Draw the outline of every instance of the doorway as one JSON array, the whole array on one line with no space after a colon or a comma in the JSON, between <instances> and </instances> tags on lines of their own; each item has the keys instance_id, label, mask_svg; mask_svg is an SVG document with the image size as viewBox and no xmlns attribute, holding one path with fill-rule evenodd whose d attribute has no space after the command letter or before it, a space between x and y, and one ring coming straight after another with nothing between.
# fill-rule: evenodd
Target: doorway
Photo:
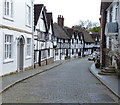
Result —
<instances>
[{"instance_id":1,"label":"doorway","mask_svg":"<svg viewBox=\"0 0 120 105\"><path fill-rule=\"evenodd\" d=\"M18 70L23 70L24 64L24 47L25 41L24 36L21 35L18 39L18 47L17 45L18 49L18 55L17 53L18 57L17 56L18 59Z\"/></svg>"}]
</instances>

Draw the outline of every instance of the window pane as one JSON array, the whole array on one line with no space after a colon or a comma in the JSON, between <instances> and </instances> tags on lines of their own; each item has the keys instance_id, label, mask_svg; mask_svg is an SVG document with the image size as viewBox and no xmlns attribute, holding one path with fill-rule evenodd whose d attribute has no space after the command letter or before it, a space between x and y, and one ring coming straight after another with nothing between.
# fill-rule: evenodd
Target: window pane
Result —
<instances>
[{"instance_id":1,"label":"window pane","mask_svg":"<svg viewBox=\"0 0 120 105\"><path fill-rule=\"evenodd\" d=\"M6 59L9 58L7 59L12 58L12 36L10 35L5 35L5 52L4 50L5 55L5 59Z\"/></svg>"},{"instance_id":2,"label":"window pane","mask_svg":"<svg viewBox=\"0 0 120 105\"><path fill-rule=\"evenodd\" d=\"M6 2L4 3L5 5L4 4L5 8L5 16L6 14L7 9L6 11L7 8L6 7Z\"/></svg>"},{"instance_id":3,"label":"window pane","mask_svg":"<svg viewBox=\"0 0 120 105\"><path fill-rule=\"evenodd\" d=\"M31 52L31 39L29 38L27 38L27 56L30 56Z\"/></svg>"},{"instance_id":4,"label":"window pane","mask_svg":"<svg viewBox=\"0 0 120 105\"><path fill-rule=\"evenodd\" d=\"M11 12L10 10L11 14L11 17L13 17L13 3L11 3Z\"/></svg>"},{"instance_id":5,"label":"window pane","mask_svg":"<svg viewBox=\"0 0 120 105\"><path fill-rule=\"evenodd\" d=\"M26 17L27 19L26 20L28 25L31 25L31 8L27 5Z\"/></svg>"},{"instance_id":6,"label":"window pane","mask_svg":"<svg viewBox=\"0 0 120 105\"><path fill-rule=\"evenodd\" d=\"M9 2L7 2L7 15L9 15Z\"/></svg>"}]
</instances>

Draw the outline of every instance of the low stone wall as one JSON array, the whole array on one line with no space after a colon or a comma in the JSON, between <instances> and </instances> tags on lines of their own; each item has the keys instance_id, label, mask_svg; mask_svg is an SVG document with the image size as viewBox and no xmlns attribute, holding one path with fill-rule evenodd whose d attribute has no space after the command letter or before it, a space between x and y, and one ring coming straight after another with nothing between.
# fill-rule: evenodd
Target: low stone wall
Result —
<instances>
[{"instance_id":1,"label":"low stone wall","mask_svg":"<svg viewBox=\"0 0 120 105\"><path fill-rule=\"evenodd\" d=\"M33 66L28 66L30 67L26 67L25 69L26 70L24 71L29 70L33 69Z\"/></svg>"},{"instance_id":2,"label":"low stone wall","mask_svg":"<svg viewBox=\"0 0 120 105\"><path fill-rule=\"evenodd\" d=\"M23 72L28 70L32 70L33 68L33 66L28 66L30 67L27 67L21 70L16 70L13 72L8 73L3 75L0 75L0 77L8 76L14 74L15 74L19 72Z\"/></svg>"},{"instance_id":3,"label":"low stone wall","mask_svg":"<svg viewBox=\"0 0 120 105\"><path fill-rule=\"evenodd\" d=\"M54 62L54 58L51 58L47 59L47 64L50 64Z\"/></svg>"},{"instance_id":4,"label":"low stone wall","mask_svg":"<svg viewBox=\"0 0 120 105\"><path fill-rule=\"evenodd\" d=\"M41 61L41 66L45 66L46 64L46 60L42 60L44 61Z\"/></svg>"}]
</instances>

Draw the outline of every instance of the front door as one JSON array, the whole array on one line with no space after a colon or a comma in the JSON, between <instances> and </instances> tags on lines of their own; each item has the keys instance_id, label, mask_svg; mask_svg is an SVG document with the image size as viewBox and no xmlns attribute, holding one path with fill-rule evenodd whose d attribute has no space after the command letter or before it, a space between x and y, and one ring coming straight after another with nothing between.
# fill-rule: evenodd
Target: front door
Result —
<instances>
[{"instance_id":1,"label":"front door","mask_svg":"<svg viewBox=\"0 0 120 105\"><path fill-rule=\"evenodd\" d=\"M23 70L24 64L24 45L25 41L23 36L20 36L18 39L18 70Z\"/></svg>"}]
</instances>

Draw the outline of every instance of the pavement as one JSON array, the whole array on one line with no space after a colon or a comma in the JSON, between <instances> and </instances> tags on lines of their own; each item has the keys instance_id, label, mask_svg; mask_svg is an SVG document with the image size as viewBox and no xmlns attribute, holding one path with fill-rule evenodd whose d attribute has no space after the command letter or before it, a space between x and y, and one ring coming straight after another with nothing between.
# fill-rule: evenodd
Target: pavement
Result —
<instances>
[{"instance_id":1,"label":"pavement","mask_svg":"<svg viewBox=\"0 0 120 105\"><path fill-rule=\"evenodd\" d=\"M70 61L68 60L65 61L63 60L59 61L55 61L54 63L39 67L35 69L23 71L24 72L18 72L14 74L6 76L0 77L1 82L0 80L1 83L0 84L2 84L2 87L0 89L0 93L4 92L5 91L16 84L17 83L18 83L24 80L32 77L43 72L47 71L60 65L65 62Z\"/></svg>"},{"instance_id":2,"label":"pavement","mask_svg":"<svg viewBox=\"0 0 120 105\"><path fill-rule=\"evenodd\" d=\"M117 75L101 75L97 73L101 71L101 70L96 68L95 65L95 63L93 63L89 69L92 74L103 83L106 87L118 97L120 98L120 92L119 87L120 83L119 85L120 81L120 78L117 77Z\"/></svg>"}]
</instances>

